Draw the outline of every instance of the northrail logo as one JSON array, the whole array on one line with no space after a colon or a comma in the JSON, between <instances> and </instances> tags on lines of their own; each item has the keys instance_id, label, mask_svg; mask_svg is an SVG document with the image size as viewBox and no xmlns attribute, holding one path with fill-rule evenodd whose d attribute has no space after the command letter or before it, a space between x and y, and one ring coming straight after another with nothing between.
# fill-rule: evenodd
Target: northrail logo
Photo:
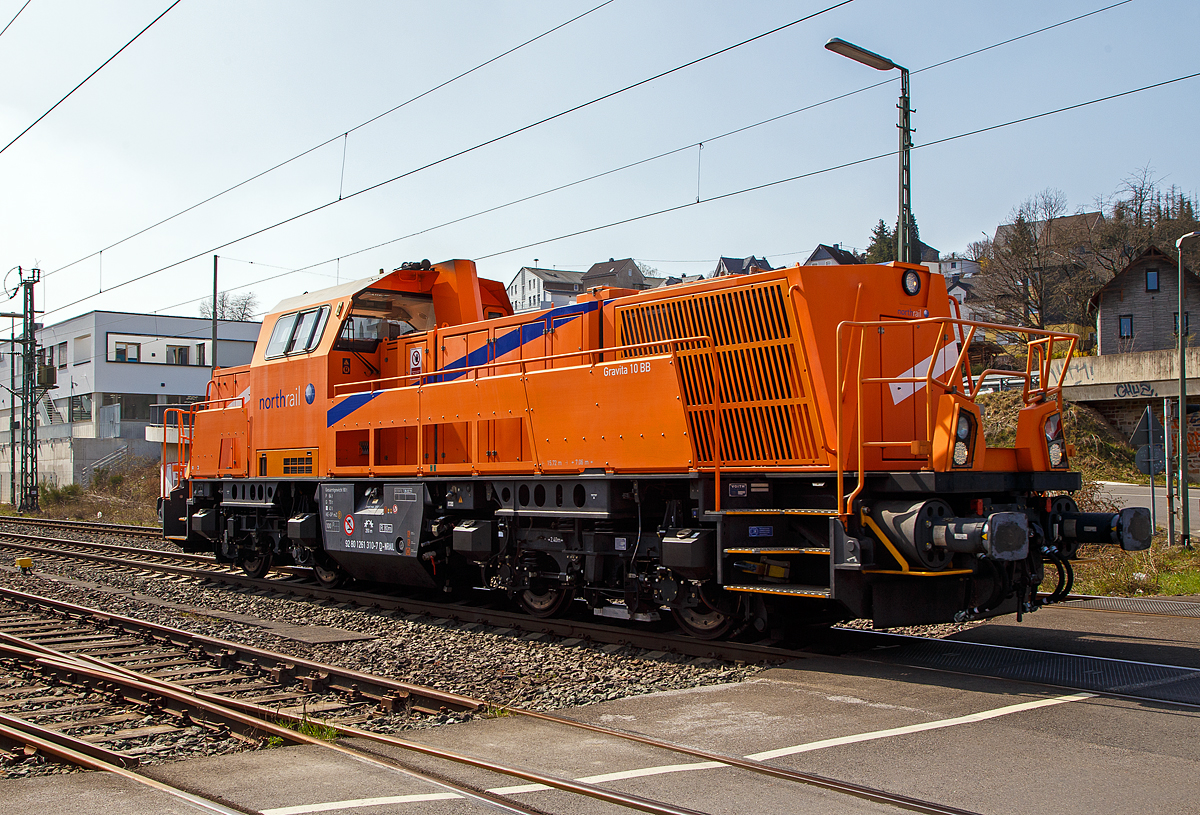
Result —
<instances>
[{"instance_id":1,"label":"northrail logo","mask_svg":"<svg viewBox=\"0 0 1200 815\"><path fill-rule=\"evenodd\" d=\"M303 391L299 386L292 392L285 392L281 390L271 396L258 399L258 406L260 410L268 410L280 408L289 408L298 406L302 400L308 404L312 404L315 398L315 387L310 383Z\"/></svg>"}]
</instances>

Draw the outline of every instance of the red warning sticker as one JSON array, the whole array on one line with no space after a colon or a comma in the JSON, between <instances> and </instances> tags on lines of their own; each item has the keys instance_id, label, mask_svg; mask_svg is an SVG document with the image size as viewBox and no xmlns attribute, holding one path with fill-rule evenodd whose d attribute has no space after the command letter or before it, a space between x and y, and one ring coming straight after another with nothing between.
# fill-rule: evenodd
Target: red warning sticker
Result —
<instances>
[{"instance_id":1,"label":"red warning sticker","mask_svg":"<svg viewBox=\"0 0 1200 815\"><path fill-rule=\"evenodd\" d=\"M354 534L355 524L353 516L348 514L344 520L344 531L347 536L351 536Z\"/></svg>"}]
</instances>

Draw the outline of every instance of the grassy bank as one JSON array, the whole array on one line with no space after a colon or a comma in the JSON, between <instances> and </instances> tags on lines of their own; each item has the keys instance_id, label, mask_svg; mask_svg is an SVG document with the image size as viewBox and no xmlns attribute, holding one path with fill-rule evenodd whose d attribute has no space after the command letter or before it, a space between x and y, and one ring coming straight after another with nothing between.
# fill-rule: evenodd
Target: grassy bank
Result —
<instances>
[{"instance_id":1,"label":"grassy bank","mask_svg":"<svg viewBox=\"0 0 1200 815\"><path fill-rule=\"evenodd\" d=\"M39 503L42 516L54 518L154 526L158 524L156 504L160 486L158 461L151 459L137 460L110 470L97 470L88 488L75 484L59 486L42 484L39 489ZM13 514L11 505L0 505L5 514Z\"/></svg>"}]
</instances>

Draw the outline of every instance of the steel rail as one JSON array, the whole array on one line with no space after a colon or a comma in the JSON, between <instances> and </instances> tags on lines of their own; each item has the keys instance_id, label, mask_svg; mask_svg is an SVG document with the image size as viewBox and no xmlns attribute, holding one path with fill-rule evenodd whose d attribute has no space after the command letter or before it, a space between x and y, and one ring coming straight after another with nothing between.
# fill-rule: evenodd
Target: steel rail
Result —
<instances>
[{"instance_id":1,"label":"steel rail","mask_svg":"<svg viewBox=\"0 0 1200 815\"><path fill-rule=\"evenodd\" d=\"M244 810L236 810L189 792L177 788L124 767L71 748L49 738L50 731L23 722L19 727L0 724L0 736L29 744L43 753L74 765L97 771L107 772L179 799L202 810L220 815L245 815Z\"/></svg>"},{"instance_id":2,"label":"steel rail","mask_svg":"<svg viewBox=\"0 0 1200 815\"><path fill-rule=\"evenodd\" d=\"M804 784L929 815L975 815L969 811L814 774L796 771L752 759L693 748L644 735L582 722L568 718L506 705L488 705L495 709L588 732L592 732L742 769L780 779ZM159 632L166 631L187 638L188 633L156 624L144 624L139 621L76 605L0 588L0 594L18 596L23 599L40 600L42 605L72 614L88 613L92 616L107 620L129 621L139 626L145 626ZM208 692L192 691L223 700L223 704L236 706L226 697ZM347 727L332 721L321 721L326 726L342 730ZM369 731L355 731L355 737L370 738ZM343 670L323 665L324 670ZM478 707L486 706L487 702L479 701ZM102 659L95 662L108 666Z\"/></svg>"},{"instance_id":3,"label":"steel rail","mask_svg":"<svg viewBox=\"0 0 1200 815\"><path fill-rule=\"evenodd\" d=\"M149 527L137 525L115 524L60 519L36 518L25 516L12 516L0 515L0 524L9 523L30 526L63 527L89 530L116 534L133 535L149 537L161 537L163 531L157 527Z\"/></svg>"},{"instance_id":4,"label":"steel rail","mask_svg":"<svg viewBox=\"0 0 1200 815\"><path fill-rule=\"evenodd\" d=\"M49 729L23 719L0 714L0 735L12 742L20 744L20 739L13 736L13 731L24 731L46 741L52 742L60 747L78 752L100 761L127 768L138 766L140 762L136 756L126 756L99 745L84 741L57 730Z\"/></svg>"},{"instance_id":5,"label":"steel rail","mask_svg":"<svg viewBox=\"0 0 1200 815\"><path fill-rule=\"evenodd\" d=\"M591 724L530 710L506 706L501 708L515 714L556 723L615 737L781 779L800 783L929 815L978 815L972 811L926 801L828 777L788 769L757 760L689 747L643 735Z\"/></svg>"},{"instance_id":6,"label":"steel rail","mask_svg":"<svg viewBox=\"0 0 1200 815\"><path fill-rule=\"evenodd\" d=\"M49 538L44 536L0 530L0 538L21 540L52 545L57 544L87 547L117 553L136 554L178 561L209 564L217 562L214 556L166 550L106 543L96 541L56 538Z\"/></svg>"},{"instance_id":7,"label":"steel rail","mask_svg":"<svg viewBox=\"0 0 1200 815\"><path fill-rule=\"evenodd\" d=\"M272 710L249 701L230 698L179 686L169 681L149 676L81 654L63 654L49 647L26 641L22 647L0 646L0 650L13 654L25 649L40 665L116 684L136 693L157 695L180 705L189 706L276 737L333 750L360 761L386 766L493 805L498 803L511 811L533 814L539 811L511 802L507 798L435 777L389 758L313 737L272 722L282 719L297 724L319 720ZM699 811L656 801L640 796L609 790L587 782L572 780L508 765L331 722L319 722L337 730L343 735L370 740L429 756L516 778L656 815L706 815ZM20 639L1 635L0 639Z\"/></svg>"}]
</instances>

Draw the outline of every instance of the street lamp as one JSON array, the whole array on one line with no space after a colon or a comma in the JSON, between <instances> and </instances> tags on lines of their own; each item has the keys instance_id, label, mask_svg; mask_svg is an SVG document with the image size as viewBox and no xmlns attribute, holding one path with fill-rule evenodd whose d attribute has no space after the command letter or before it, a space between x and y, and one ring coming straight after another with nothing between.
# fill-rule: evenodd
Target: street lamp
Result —
<instances>
[{"instance_id":1,"label":"street lamp","mask_svg":"<svg viewBox=\"0 0 1200 815\"><path fill-rule=\"evenodd\" d=\"M909 105L909 70L885 57L838 38L832 38L825 45L826 49L877 70L886 71L896 69L901 71L901 93L898 104L899 114L899 212L897 235L897 260L901 262L915 262L912 256L914 248L911 241L911 223L910 152L912 145L911 109Z\"/></svg>"},{"instance_id":2,"label":"street lamp","mask_svg":"<svg viewBox=\"0 0 1200 815\"><path fill-rule=\"evenodd\" d=\"M1187 414L1186 405L1187 401L1185 347L1185 329L1187 325L1185 307L1185 283L1183 259L1183 248L1200 239L1200 232L1193 231L1180 237L1176 242L1178 258L1178 313L1177 322L1179 365L1179 409L1178 443L1180 492L1182 508L1180 542L1186 548L1191 549L1188 497L1188 452L1186 436Z\"/></svg>"}]
</instances>

